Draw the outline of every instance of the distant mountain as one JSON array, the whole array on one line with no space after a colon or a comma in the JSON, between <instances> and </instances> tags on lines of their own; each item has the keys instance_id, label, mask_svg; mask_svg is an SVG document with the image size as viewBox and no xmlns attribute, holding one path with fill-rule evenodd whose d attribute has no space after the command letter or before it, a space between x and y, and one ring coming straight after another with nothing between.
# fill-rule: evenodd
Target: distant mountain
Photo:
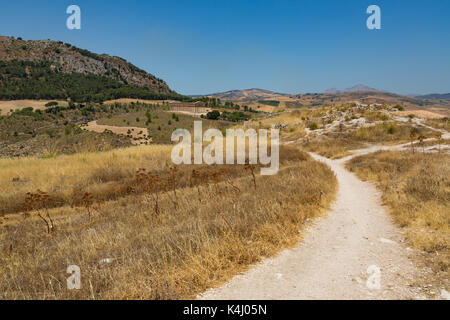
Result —
<instances>
[{"instance_id":1,"label":"distant mountain","mask_svg":"<svg viewBox=\"0 0 450 320\"><path fill-rule=\"evenodd\" d=\"M331 88L323 92L326 94L333 94L346 93L350 93L362 91L379 91L376 89L374 89L365 85L359 84L350 88L343 89Z\"/></svg>"},{"instance_id":2,"label":"distant mountain","mask_svg":"<svg viewBox=\"0 0 450 320\"><path fill-rule=\"evenodd\" d=\"M413 97L420 99L438 100L450 100L450 93L446 93L448 94L434 94L420 95L416 95Z\"/></svg>"},{"instance_id":3,"label":"distant mountain","mask_svg":"<svg viewBox=\"0 0 450 320\"><path fill-rule=\"evenodd\" d=\"M231 101L242 101L259 100L275 98L278 98L287 94L277 93L269 90L253 88L252 89L240 90L235 90L219 93L210 94L205 96L211 97L218 98L222 100Z\"/></svg>"},{"instance_id":4,"label":"distant mountain","mask_svg":"<svg viewBox=\"0 0 450 320\"><path fill-rule=\"evenodd\" d=\"M26 41L19 38L0 36L0 100L25 99L65 99L69 98L88 101L121 98L148 98L161 99L178 96L164 81L152 75L121 58L102 54L97 54L65 43L48 40L34 40Z\"/></svg>"}]
</instances>

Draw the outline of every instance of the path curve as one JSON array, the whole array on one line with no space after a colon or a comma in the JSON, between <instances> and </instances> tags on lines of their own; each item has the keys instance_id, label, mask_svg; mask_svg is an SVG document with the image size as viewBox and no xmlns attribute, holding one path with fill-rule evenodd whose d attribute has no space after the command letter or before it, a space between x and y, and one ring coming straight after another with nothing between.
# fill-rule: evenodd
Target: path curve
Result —
<instances>
[{"instance_id":1,"label":"path curve","mask_svg":"<svg viewBox=\"0 0 450 320\"><path fill-rule=\"evenodd\" d=\"M372 147L344 159L332 160L316 155L311 155L317 160L328 164L337 176L339 187L337 198L327 217L318 219L315 224L306 230L304 240L292 249L285 250L276 257L264 260L246 272L236 276L224 286L206 291L198 299L249 300L263 299L274 300L329 299L424 299L413 285L415 279L419 278L421 271L412 262L413 251L404 246L402 233L394 225L381 202L381 194L372 183L360 181L355 175L344 168L344 162L357 155L373 152L383 148ZM375 282L366 283L369 279L376 280L376 275L367 271L380 269L380 288L378 289Z\"/></svg>"}]
</instances>

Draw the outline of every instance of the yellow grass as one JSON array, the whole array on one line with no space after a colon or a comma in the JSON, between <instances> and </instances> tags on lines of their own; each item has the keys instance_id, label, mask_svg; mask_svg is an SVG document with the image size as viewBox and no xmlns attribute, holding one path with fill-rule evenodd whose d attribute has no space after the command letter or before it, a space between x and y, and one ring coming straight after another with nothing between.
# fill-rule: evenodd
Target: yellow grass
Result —
<instances>
[{"instance_id":1,"label":"yellow grass","mask_svg":"<svg viewBox=\"0 0 450 320\"><path fill-rule=\"evenodd\" d=\"M393 112L393 114L405 117L408 117L409 115L413 115L416 117L427 119L440 119L445 118L445 116L441 114L434 112L433 112L426 110L410 110L408 111L401 111Z\"/></svg>"},{"instance_id":2,"label":"yellow grass","mask_svg":"<svg viewBox=\"0 0 450 320\"><path fill-rule=\"evenodd\" d=\"M26 192L32 192L38 189L47 192L62 191L67 197L71 195L75 187L85 187L99 183L91 178L94 173L114 168L126 172L133 172L139 168L146 168L160 171L170 159L171 146L152 145L148 146L132 147L125 149L118 149L111 151L95 153L81 153L73 155L64 155L49 159L35 158L0 159L0 215L5 208L10 207L14 199L22 199Z\"/></svg>"},{"instance_id":3,"label":"yellow grass","mask_svg":"<svg viewBox=\"0 0 450 320\"><path fill-rule=\"evenodd\" d=\"M332 159L338 159L352 154L351 150L360 149L365 147L365 144L345 137L333 137L321 136L319 137L315 137L302 142L300 145L302 149L307 151L316 153L322 156Z\"/></svg>"},{"instance_id":4,"label":"yellow grass","mask_svg":"<svg viewBox=\"0 0 450 320\"><path fill-rule=\"evenodd\" d=\"M12 100L10 101L0 101L0 115L6 115L10 112L11 108L12 110L21 109L29 107L33 107L33 109L37 109L44 110L46 109L45 104L46 104L51 101L57 101L59 105L64 106L68 105L67 101L47 100Z\"/></svg>"}]
</instances>

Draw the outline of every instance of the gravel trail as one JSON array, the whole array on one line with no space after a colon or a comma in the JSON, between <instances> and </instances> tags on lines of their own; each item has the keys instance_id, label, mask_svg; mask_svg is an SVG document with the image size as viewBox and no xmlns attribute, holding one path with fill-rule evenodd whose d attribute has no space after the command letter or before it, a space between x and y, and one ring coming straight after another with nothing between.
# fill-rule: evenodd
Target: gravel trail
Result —
<instances>
[{"instance_id":1,"label":"gravel trail","mask_svg":"<svg viewBox=\"0 0 450 320\"><path fill-rule=\"evenodd\" d=\"M381 194L373 184L359 180L355 175L344 168L344 162L354 156L387 148L369 148L344 159L332 160L313 154L314 159L327 163L337 176L339 189L336 200L326 217L317 219L315 223L306 230L304 238L295 248L285 250L276 257L264 260L244 273L236 276L224 286L206 291L197 298L201 299L247 300L264 299L272 300L327 299L425 299L413 284L423 272L414 265L411 258L415 253L404 245L402 232L393 223L381 202Z\"/></svg>"}]
</instances>

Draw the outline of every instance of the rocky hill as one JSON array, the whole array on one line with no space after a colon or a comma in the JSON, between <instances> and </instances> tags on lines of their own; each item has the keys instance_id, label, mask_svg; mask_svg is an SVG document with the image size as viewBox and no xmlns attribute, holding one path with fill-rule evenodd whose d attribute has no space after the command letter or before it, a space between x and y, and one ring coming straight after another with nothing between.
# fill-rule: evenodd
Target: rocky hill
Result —
<instances>
[{"instance_id":1,"label":"rocky hill","mask_svg":"<svg viewBox=\"0 0 450 320\"><path fill-rule=\"evenodd\" d=\"M48 40L33 40L27 41L17 38L0 36L0 61L5 68L0 76L0 87L9 85L18 79L29 78L34 71L33 79L37 77L43 66L51 71L51 82L55 82L56 74L83 76L90 76L93 81L109 83L100 89L107 89L123 87L144 89L165 96L176 95L164 81L140 69L123 59L103 54L97 54L65 43ZM21 75L19 69L25 70L25 74ZM30 81L22 81L26 86ZM14 73L10 69L19 72ZM11 76L14 75L14 81ZM44 73L48 73L46 69Z\"/></svg>"}]
</instances>

